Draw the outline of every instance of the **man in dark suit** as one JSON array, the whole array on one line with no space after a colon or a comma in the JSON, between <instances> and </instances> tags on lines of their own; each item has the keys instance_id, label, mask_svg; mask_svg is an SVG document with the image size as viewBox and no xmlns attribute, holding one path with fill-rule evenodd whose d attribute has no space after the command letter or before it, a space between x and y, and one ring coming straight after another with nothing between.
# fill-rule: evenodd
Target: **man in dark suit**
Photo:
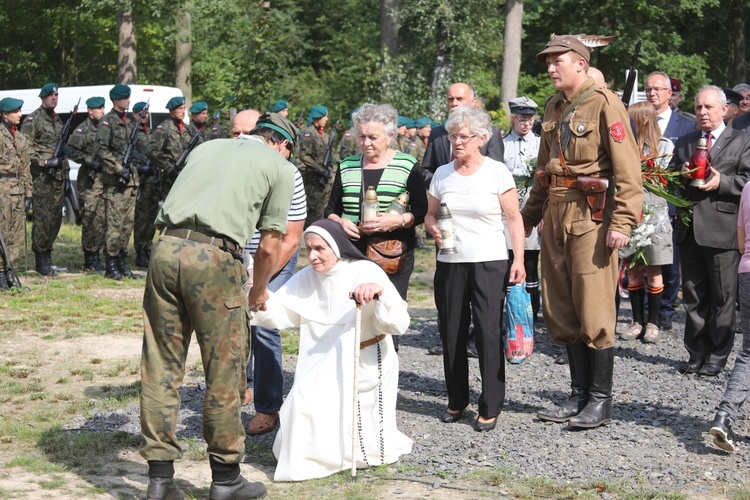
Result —
<instances>
[{"instance_id":1,"label":"man in dark suit","mask_svg":"<svg viewBox=\"0 0 750 500\"><path fill-rule=\"evenodd\" d=\"M686 185L685 196L694 203L691 225L685 226L679 218L676 229L683 274L683 295L687 315L684 338L684 343L689 355L689 361L680 368L681 373L697 373L707 376L716 376L722 371L733 346L735 330L735 309L739 255L737 248L738 205L743 187L750 177L750 135L725 126L723 117L727 110L726 97L720 88L708 85L699 92L695 102L695 107L699 130L678 139L670 168L674 170L685 170L699 140L705 136L711 158L710 173L703 186Z\"/></svg>"},{"instance_id":2,"label":"man in dark suit","mask_svg":"<svg viewBox=\"0 0 750 500\"><path fill-rule=\"evenodd\" d=\"M427 185L436 169L441 166L448 163L453 159L451 146L445 126L441 125L432 129L428 141L422 163L422 167ZM477 103L473 88L465 83L454 83L448 88L447 101L449 111L459 106L470 106L475 107ZM502 162L504 157L504 149L502 135L498 129L492 126L492 138L480 149L480 153L493 159Z\"/></svg>"}]
</instances>

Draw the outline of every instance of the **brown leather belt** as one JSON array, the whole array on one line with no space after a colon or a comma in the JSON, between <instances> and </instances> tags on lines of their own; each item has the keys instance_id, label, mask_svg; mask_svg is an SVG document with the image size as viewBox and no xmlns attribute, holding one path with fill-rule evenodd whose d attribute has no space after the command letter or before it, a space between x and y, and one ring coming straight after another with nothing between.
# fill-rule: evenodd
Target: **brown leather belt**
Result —
<instances>
[{"instance_id":1,"label":"brown leather belt","mask_svg":"<svg viewBox=\"0 0 750 500\"><path fill-rule=\"evenodd\" d=\"M367 347L375 344L379 342L385 338L387 334L381 334L371 339L364 341L360 343L360 349L363 349Z\"/></svg>"},{"instance_id":2,"label":"brown leather belt","mask_svg":"<svg viewBox=\"0 0 750 500\"><path fill-rule=\"evenodd\" d=\"M578 188L578 184L577 177L567 176L558 176L550 174L550 186L555 187L562 187L576 189Z\"/></svg>"},{"instance_id":3,"label":"brown leather belt","mask_svg":"<svg viewBox=\"0 0 750 500\"><path fill-rule=\"evenodd\" d=\"M201 243L209 244L216 244L223 249L225 249L234 254L241 253L242 249L239 245L227 237L220 235L216 235L212 236L198 231L178 228L172 228L164 230L163 235L175 237Z\"/></svg>"}]
</instances>

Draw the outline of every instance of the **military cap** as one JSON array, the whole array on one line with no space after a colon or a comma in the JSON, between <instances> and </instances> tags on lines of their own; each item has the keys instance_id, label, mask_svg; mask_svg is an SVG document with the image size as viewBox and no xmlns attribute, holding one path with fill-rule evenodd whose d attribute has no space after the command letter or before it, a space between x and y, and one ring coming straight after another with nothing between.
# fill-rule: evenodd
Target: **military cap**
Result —
<instances>
[{"instance_id":1,"label":"military cap","mask_svg":"<svg viewBox=\"0 0 750 500\"><path fill-rule=\"evenodd\" d=\"M185 104L185 98L182 96L178 96L170 99L167 103L166 108L171 111L172 110L181 106Z\"/></svg>"},{"instance_id":2,"label":"military cap","mask_svg":"<svg viewBox=\"0 0 750 500\"><path fill-rule=\"evenodd\" d=\"M406 124L407 129L416 128L415 121L407 118L406 121L405 126Z\"/></svg>"},{"instance_id":3,"label":"military cap","mask_svg":"<svg viewBox=\"0 0 750 500\"><path fill-rule=\"evenodd\" d=\"M743 96L737 92L736 92L731 89L726 88L722 89L724 93L726 98L727 104L734 104L739 106L740 100L742 102Z\"/></svg>"},{"instance_id":4,"label":"military cap","mask_svg":"<svg viewBox=\"0 0 750 500\"><path fill-rule=\"evenodd\" d=\"M308 118L313 119L321 118L327 115L328 111L327 107L322 105L318 105L311 108L308 115Z\"/></svg>"},{"instance_id":5,"label":"military cap","mask_svg":"<svg viewBox=\"0 0 750 500\"><path fill-rule=\"evenodd\" d=\"M538 106L534 101L526 96L522 96L509 101L510 112L513 113L525 115L532 115L536 114Z\"/></svg>"},{"instance_id":6,"label":"military cap","mask_svg":"<svg viewBox=\"0 0 750 500\"><path fill-rule=\"evenodd\" d=\"M673 93L681 93L682 89L682 86L680 80L673 78L669 78Z\"/></svg>"},{"instance_id":7,"label":"military cap","mask_svg":"<svg viewBox=\"0 0 750 500\"><path fill-rule=\"evenodd\" d=\"M207 103L202 101L199 101L194 103L193 104L188 111L192 114L198 114L206 110L207 110Z\"/></svg>"},{"instance_id":8,"label":"military cap","mask_svg":"<svg viewBox=\"0 0 750 500\"><path fill-rule=\"evenodd\" d=\"M546 63L546 54L556 54L571 51L575 52L585 59L588 64L590 57L590 49L574 35L554 35L553 33L549 42L546 44L545 49L536 55L536 59L542 63Z\"/></svg>"},{"instance_id":9,"label":"military cap","mask_svg":"<svg viewBox=\"0 0 750 500\"><path fill-rule=\"evenodd\" d=\"M97 97L99 96L95 97L92 97L86 100L86 105L88 108L97 109L103 107L105 104L105 99L102 97Z\"/></svg>"},{"instance_id":10,"label":"military cap","mask_svg":"<svg viewBox=\"0 0 750 500\"><path fill-rule=\"evenodd\" d=\"M430 121L432 128L436 128L440 126L441 124L437 122L436 121L431 119Z\"/></svg>"},{"instance_id":11,"label":"military cap","mask_svg":"<svg viewBox=\"0 0 750 500\"><path fill-rule=\"evenodd\" d=\"M132 109L133 112L136 113L143 111L143 109L147 106L147 102L140 101L135 104Z\"/></svg>"},{"instance_id":12,"label":"military cap","mask_svg":"<svg viewBox=\"0 0 750 500\"><path fill-rule=\"evenodd\" d=\"M5 112L10 113L20 109L24 105L22 100L10 97L7 97L0 100L0 112Z\"/></svg>"},{"instance_id":13,"label":"military cap","mask_svg":"<svg viewBox=\"0 0 750 500\"><path fill-rule=\"evenodd\" d=\"M397 127L405 126L406 125L408 120L406 117L399 115L398 114L397 123Z\"/></svg>"},{"instance_id":14,"label":"military cap","mask_svg":"<svg viewBox=\"0 0 750 500\"><path fill-rule=\"evenodd\" d=\"M288 141L294 147L298 133L297 127L289 120L274 112L266 112L257 120L256 128L269 128L282 134Z\"/></svg>"},{"instance_id":15,"label":"military cap","mask_svg":"<svg viewBox=\"0 0 750 500\"><path fill-rule=\"evenodd\" d=\"M269 111L277 113L287 108L288 108L289 104L288 101L284 100L277 100L269 107Z\"/></svg>"},{"instance_id":16,"label":"military cap","mask_svg":"<svg viewBox=\"0 0 750 500\"><path fill-rule=\"evenodd\" d=\"M46 84L41 88L40 92L39 97L46 97L58 91L58 85L55 83L50 82Z\"/></svg>"},{"instance_id":17,"label":"military cap","mask_svg":"<svg viewBox=\"0 0 750 500\"><path fill-rule=\"evenodd\" d=\"M420 129L430 125L430 119L426 117L422 117L415 120L415 124L416 128Z\"/></svg>"},{"instance_id":18,"label":"military cap","mask_svg":"<svg viewBox=\"0 0 750 500\"><path fill-rule=\"evenodd\" d=\"M109 96L112 101L122 99L129 98L131 94L131 90L129 86L121 84L116 84L110 91Z\"/></svg>"}]
</instances>

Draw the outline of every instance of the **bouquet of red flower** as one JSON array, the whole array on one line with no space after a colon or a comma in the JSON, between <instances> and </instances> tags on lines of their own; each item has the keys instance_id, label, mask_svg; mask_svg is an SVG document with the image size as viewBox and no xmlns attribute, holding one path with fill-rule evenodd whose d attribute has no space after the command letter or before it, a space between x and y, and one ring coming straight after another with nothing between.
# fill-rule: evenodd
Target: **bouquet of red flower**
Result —
<instances>
[{"instance_id":1,"label":"bouquet of red flower","mask_svg":"<svg viewBox=\"0 0 750 500\"><path fill-rule=\"evenodd\" d=\"M657 155L645 156L641 158L642 181L643 187L655 195L660 197L673 204L677 209L677 213L686 225L690 225L690 217L693 203L674 193L683 190L683 180L682 173L678 171L674 172L664 169L661 165L664 159L673 156L672 155Z\"/></svg>"}]
</instances>

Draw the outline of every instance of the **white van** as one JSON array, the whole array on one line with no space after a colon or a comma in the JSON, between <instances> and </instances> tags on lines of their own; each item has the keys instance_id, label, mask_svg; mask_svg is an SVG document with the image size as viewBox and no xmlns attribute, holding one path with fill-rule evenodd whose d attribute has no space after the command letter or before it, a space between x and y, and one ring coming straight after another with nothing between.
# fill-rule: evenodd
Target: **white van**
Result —
<instances>
[{"instance_id":1,"label":"white van","mask_svg":"<svg viewBox=\"0 0 750 500\"><path fill-rule=\"evenodd\" d=\"M92 97L105 97L105 110L109 111L112 107L112 102L109 98L109 92L114 85L97 85L94 86L58 87L59 96L58 104L55 110L64 123L80 99L78 111L72 122L73 129L87 118L86 100ZM149 102L149 128L152 129L170 115L166 107L167 102L174 97L183 96L182 91L175 87L171 87L155 85L138 85L134 84L129 86L131 90L131 106L140 101ZM77 173L80 165L69 160L71 185L73 189L71 195L65 199L63 209L63 222L73 224L77 222L79 207L77 189ZM24 116L30 114L42 104L39 96L40 88L34 89L0 90L0 99L11 97L23 100L22 112Z\"/></svg>"}]
</instances>

